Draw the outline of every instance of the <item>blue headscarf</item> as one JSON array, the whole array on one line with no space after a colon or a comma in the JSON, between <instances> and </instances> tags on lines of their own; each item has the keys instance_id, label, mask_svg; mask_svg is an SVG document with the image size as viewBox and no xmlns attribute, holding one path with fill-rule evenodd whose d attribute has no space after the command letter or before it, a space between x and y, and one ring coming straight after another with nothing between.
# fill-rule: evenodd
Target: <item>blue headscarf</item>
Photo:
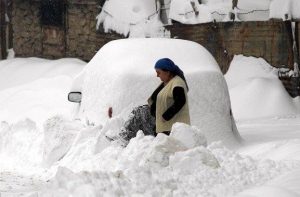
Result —
<instances>
[{"instance_id":1,"label":"blue headscarf","mask_svg":"<svg viewBox=\"0 0 300 197\"><path fill-rule=\"evenodd\" d=\"M180 76L178 77L182 78L185 82L188 90L188 86L183 72L171 59L167 58L161 58L163 59L159 59L155 64L154 68L156 69L160 69L169 71L175 75Z\"/></svg>"}]
</instances>

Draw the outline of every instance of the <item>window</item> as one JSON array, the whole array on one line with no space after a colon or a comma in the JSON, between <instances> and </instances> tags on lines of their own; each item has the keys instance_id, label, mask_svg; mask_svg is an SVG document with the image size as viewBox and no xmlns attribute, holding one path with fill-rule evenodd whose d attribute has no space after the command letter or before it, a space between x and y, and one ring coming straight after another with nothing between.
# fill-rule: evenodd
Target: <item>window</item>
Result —
<instances>
[{"instance_id":1,"label":"window","mask_svg":"<svg viewBox=\"0 0 300 197\"><path fill-rule=\"evenodd\" d=\"M41 10L40 8L41 14L41 23L42 25L57 26L63 26L64 24L63 20L64 14L64 1L62 0L41 0Z\"/></svg>"}]
</instances>

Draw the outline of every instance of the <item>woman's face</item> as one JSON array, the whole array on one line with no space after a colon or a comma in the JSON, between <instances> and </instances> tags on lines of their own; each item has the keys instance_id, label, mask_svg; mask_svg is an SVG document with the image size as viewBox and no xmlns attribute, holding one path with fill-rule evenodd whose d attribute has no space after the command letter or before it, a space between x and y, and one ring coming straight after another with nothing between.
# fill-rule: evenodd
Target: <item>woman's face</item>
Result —
<instances>
[{"instance_id":1,"label":"woman's face","mask_svg":"<svg viewBox=\"0 0 300 197\"><path fill-rule=\"evenodd\" d=\"M157 77L158 77L160 78L162 82L166 83L170 81L171 80L173 76L172 75L169 71L165 71L160 69L156 69Z\"/></svg>"}]
</instances>

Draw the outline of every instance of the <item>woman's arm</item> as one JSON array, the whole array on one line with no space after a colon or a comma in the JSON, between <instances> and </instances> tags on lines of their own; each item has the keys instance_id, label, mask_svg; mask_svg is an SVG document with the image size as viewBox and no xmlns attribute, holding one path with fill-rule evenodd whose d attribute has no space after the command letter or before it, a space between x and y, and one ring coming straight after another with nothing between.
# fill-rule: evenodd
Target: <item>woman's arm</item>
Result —
<instances>
[{"instance_id":1,"label":"woman's arm","mask_svg":"<svg viewBox=\"0 0 300 197\"><path fill-rule=\"evenodd\" d=\"M173 92L172 91L173 95L174 103L162 114L164 115L162 115L165 120L168 121L174 117L182 108L186 102L186 99L184 89L183 87L174 87Z\"/></svg>"}]
</instances>

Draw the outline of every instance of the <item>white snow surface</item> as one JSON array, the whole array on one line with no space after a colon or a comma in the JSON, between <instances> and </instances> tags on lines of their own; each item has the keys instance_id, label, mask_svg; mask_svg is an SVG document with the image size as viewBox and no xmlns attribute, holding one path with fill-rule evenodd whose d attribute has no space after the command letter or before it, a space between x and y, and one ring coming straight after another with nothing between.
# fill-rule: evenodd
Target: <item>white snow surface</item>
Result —
<instances>
[{"instance_id":1,"label":"white snow surface","mask_svg":"<svg viewBox=\"0 0 300 197\"><path fill-rule=\"evenodd\" d=\"M1 122L0 127L0 192L1 196L159 196L199 196L276 197L292 197L300 195L300 139L300 118L299 113L287 108L287 113L295 115L281 117L281 111L272 111L266 119L259 116L262 110L271 110L267 105L272 105L275 109L277 104L273 102L262 104L258 101L250 106L257 111L255 120L255 113L250 113L249 119L245 119L244 114L248 113L247 109L243 108L236 110L236 103L241 102L236 93L236 99L230 88L233 111L238 122L238 128L244 140L243 146L232 149L225 148L221 142L208 143L204 133L196 127L179 124L174 125L170 136L160 134L155 138L151 136L146 136L140 131L137 136L131 140L127 147L123 147L116 143L110 142L103 135L106 130L117 128L120 123L119 119L112 119L102 126L87 126L76 120L72 120L69 114L70 106L55 100L59 97L67 99L67 94L71 85L71 78L81 71L85 63L78 60L62 59L59 67L54 66L57 62L38 58L39 66L34 66L38 59L32 58L18 58L0 61L0 75L1 85L0 94L12 99L1 100L0 105ZM276 80L274 72L263 60L251 57L237 56L233 60L231 69L226 76L229 87L236 88L242 85L251 84L251 80L260 79L256 88L262 86L269 87L268 79L275 83L271 89L281 93L282 105L288 105L287 101L292 102ZM48 111L50 107L59 109L56 114L41 113L39 118L30 115L25 109ZM261 91L253 91L247 88L240 88L240 94L250 95L254 97L262 98L266 95ZM50 96L46 94L49 87L53 88L54 95ZM229 76L236 72L242 77L236 79ZM42 99L36 99L36 95L45 95ZM31 89L31 93L22 92L26 89ZM20 76L11 81L11 76ZM240 97L241 100L252 98ZM9 91L16 93L7 95ZM7 110L2 110L7 104ZM14 103L8 105L10 100ZM244 68L239 69L238 65ZM152 65L150 61L146 63ZM41 85L37 86L38 81Z\"/></svg>"},{"instance_id":2,"label":"white snow surface","mask_svg":"<svg viewBox=\"0 0 300 197\"><path fill-rule=\"evenodd\" d=\"M15 122L26 117L38 122L43 122L51 115L55 115L58 113L69 114L73 104L66 100L67 96L65 92L69 90L73 78L82 68L86 63L77 59L70 59L48 60L37 58L15 58L13 59L4 60L0 62L0 120L2 121Z\"/></svg>"}]
</instances>

